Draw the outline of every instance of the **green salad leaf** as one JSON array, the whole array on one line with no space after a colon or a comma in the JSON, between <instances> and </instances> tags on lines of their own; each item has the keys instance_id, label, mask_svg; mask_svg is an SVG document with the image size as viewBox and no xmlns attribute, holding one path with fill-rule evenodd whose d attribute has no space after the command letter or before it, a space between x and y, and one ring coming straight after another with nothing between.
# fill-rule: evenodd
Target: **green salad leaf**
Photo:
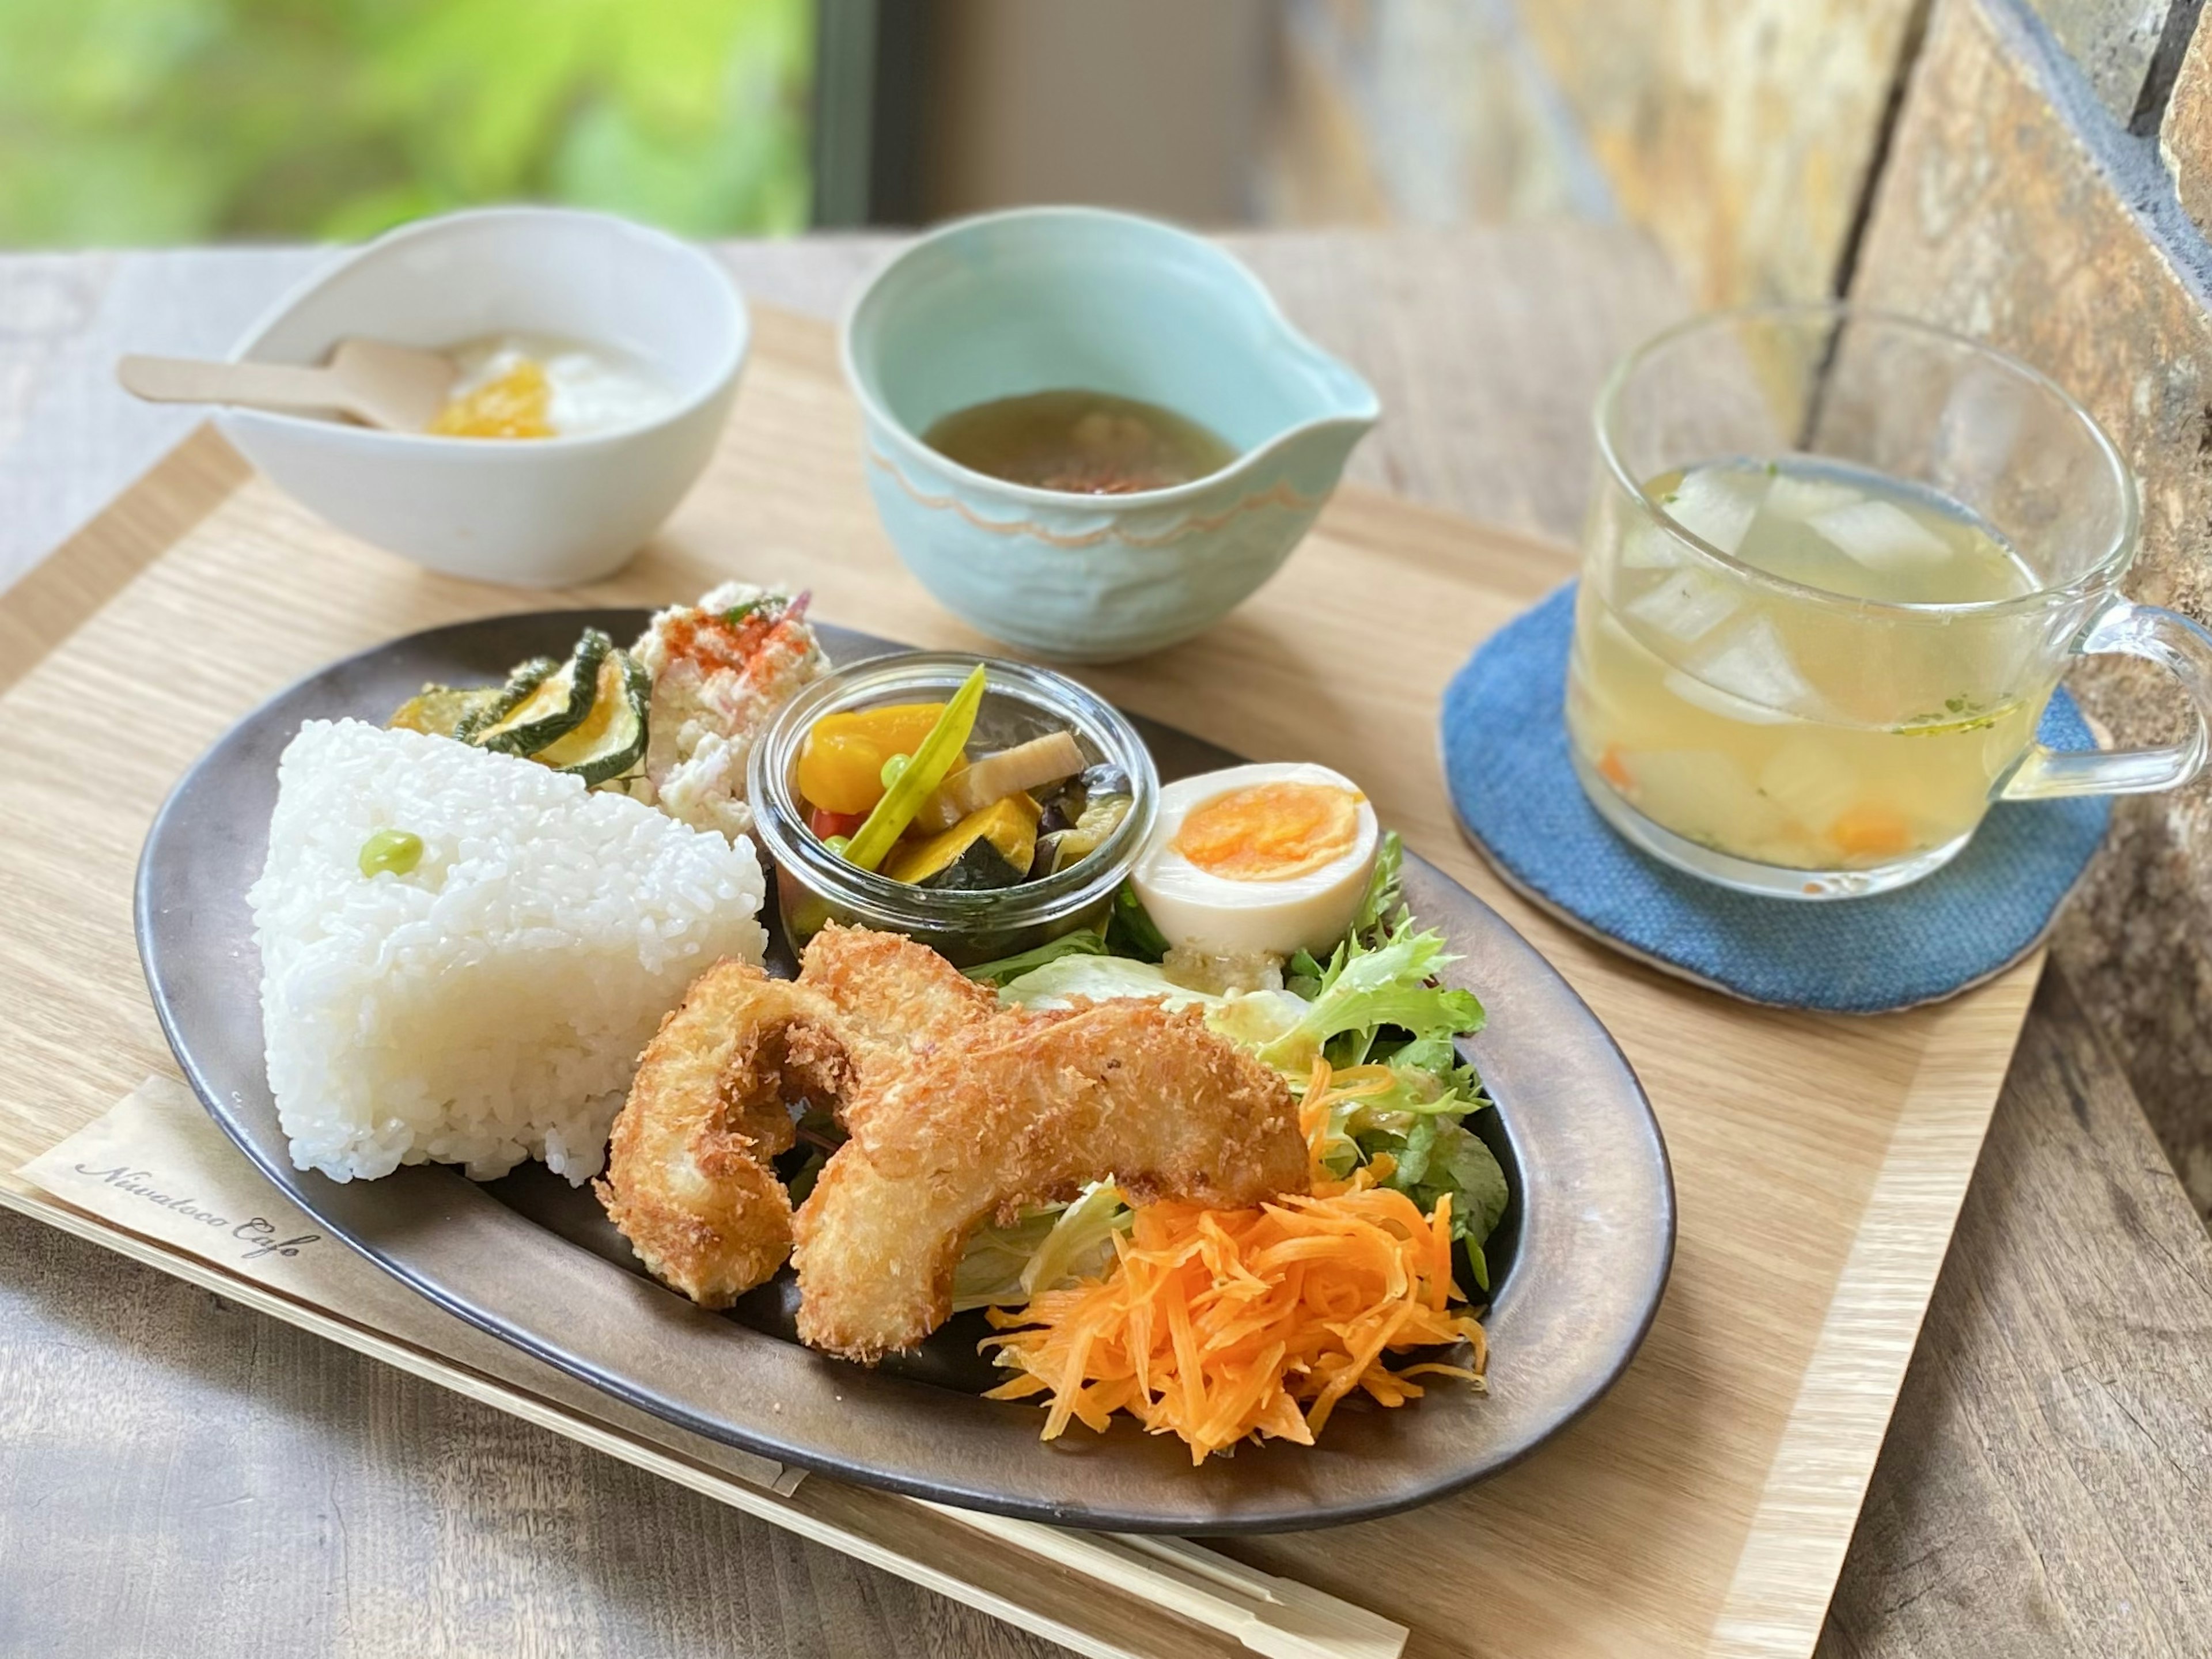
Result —
<instances>
[{"instance_id":1,"label":"green salad leaf","mask_svg":"<svg viewBox=\"0 0 2212 1659\"><path fill-rule=\"evenodd\" d=\"M1369 884L1349 933L1353 938L1372 944L1406 915L1402 888L1403 844L1396 831L1388 831L1382 836Z\"/></svg>"},{"instance_id":2,"label":"green salad leaf","mask_svg":"<svg viewBox=\"0 0 2212 1659\"><path fill-rule=\"evenodd\" d=\"M1106 954L1110 947L1100 933L1083 928L1056 938L1030 950L963 969L968 978L994 986L1001 986L1060 958L1072 955L1098 956Z\"/></svg>"},{"instance_id":3,"label":"green salad leaf","mask_svg":"<svg viewBox=\"0 0 2212 1659\"><path fill-rule=\"evenodd\" d=\"M1480 1030L1486 1015L1472 992L1435 985L1435 973L1452 961L1442 933L1416 930L1408 916L1401 920L1380 945L1369 946L1355 933L1346 938L1316 975L1298 975L1296 980L1312 984L1306 1011L1292 1025L1258 1048L1261 1058L1285 1071L1310 1070L1315 1056L1324 1054L1339 1068L1381 1058L1376 1048L1385 1028L1400 1028L1432 1054L1449 1050L1451 1037Z\"/></svg>"},{"instance_id":4,"label":"green salad leaf","mask_svg":"<svg viewBox=\"0 0 2212 1659\"><path fill-rule=\"evenodd\" d=\"M1002 1001L1025 1006L1059 1006L1073 996L1159 998L1171 1006L1203 1006L1210 1025L1303 1085L1316 1058L1326 1052L1333 1065L1346 1066L1387 1059L1408 1067L1453 1078L1462 1070L1451 1044L1452 1036L1480 1030L1485 1012L1474 993L1431 983L1435 973L1453 960L1440 933L1415 931L1408 921L1380 949L1368 950L1348 939L1313 980L1310 996L1290 988L1216 994L1177 984L1160 966L1116 956L1070 951L999 981Z\"/></svg>"},{"instance_id":5,"label":"green salad leaf","mask_svg":"<svg viewBox=\"0 0 2212 1659\"><path fill-rule=\"evenodd\" d=\"M1159 963L1168 952L1170 945L1133 888L1126 883L1115 891L1104 936L1109 948L1113 953L1149 963Z\"/></svg>"},{"instance_id":6,"label":"green salad leaf","mask_svg":"<svg viewBox=\"0 0 2212 1659\"><path fill-rule=\"evenodd\" d=\"M1114 1260L1113 1237L1130 1226L1131 1213L1111 1182L1094 1182L1068 1206L1033 1207L1011 1225L985 1224L974 1232L954 1273L953 1312L988 1305L1014 1305L1027 1302L1040 1292L1103 1276Z\"/></svg>"},{"instance_id":7,"label":"green salad leaf","mask_svg":"<svg viewBox=\"0 0 2212 1659\"><path fill-rule=\"evenodd\" d=\"M1443 1196L1451 1196L1451 1234L1465 1245L1478 1287L1489 1289L1487 1265L1481 1248L1501 1219L1510 1196L1504 1172L1486 1145L1458 1118L1440 1114L1419 1117L1398 1128L1374 1126L1359 1127L1349 1139L1368 1161L1388 1153L1395 1165L1380 1183L1406 1193L1425 1213L1431 1212Z\"/></svg>"},{"instance_id":8,"label":"green salad leaf","mask_svg":"<svg viewBox=\"0 0 2212 1659\"><path fill-rule=\"evenodd\" d=\"M1487 1145L1462 1124L1451 1124L1449 1135L1439 1130L1440 1152L1432 1158L1425 1189L1455 1194L1454 1217L1455 1229L1465 1237L1480 1243L1495 1231L1511 1199L1505 1173Z\"/></svg>"},{"instance_id":9,"label":"green salad leaf","mask_svg":"<svg viewBox=\"0 0 2212 1659\"><path fill-rule=\"evenodd\" d=\"M1120 997L1162 1000L1171 1008L1198 1003L1214 1012L1233 999L1188 988L1170 979L1158 964L1115 955L1097 955L1079 951L1062 953L1039 966L1000 982L1000 1002L1011 1006L1060 1006L1078 995L1099 1001Z\"/></svg>"}]
</instances>

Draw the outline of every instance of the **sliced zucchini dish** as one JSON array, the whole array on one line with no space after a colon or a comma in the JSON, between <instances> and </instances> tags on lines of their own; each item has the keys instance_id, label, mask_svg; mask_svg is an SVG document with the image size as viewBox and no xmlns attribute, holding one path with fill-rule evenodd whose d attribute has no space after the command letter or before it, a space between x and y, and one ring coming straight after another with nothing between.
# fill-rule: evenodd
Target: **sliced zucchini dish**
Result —
<instances>
[{"instance_id":1,"label":"sliced zucchini dish","mask_svg":"<svg viewBox=\"0 0 2212 1659\"><path fill-rule=\"evenodd\" d=\"M646 754L652 690L651 677L631 653L616 646L605 631L586 628L567 659L534 659L514 666L501 687L472 688L427 684L390 717L389 726L450 738L579 776L589 787L615 786L639 769Z\"/></svg>"}]
</instances>

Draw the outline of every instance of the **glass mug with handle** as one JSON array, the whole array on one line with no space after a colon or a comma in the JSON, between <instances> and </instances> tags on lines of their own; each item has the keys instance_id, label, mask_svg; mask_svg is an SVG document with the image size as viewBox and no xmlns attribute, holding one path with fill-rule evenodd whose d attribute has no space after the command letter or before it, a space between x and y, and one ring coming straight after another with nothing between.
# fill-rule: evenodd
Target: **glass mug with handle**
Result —
<instances>
[{"instance_id":1,"label":"glass mug with handle","mask_svg":"<svg viewBox=\"0 0 2212 1659\"><path fill-rule=\"evenodd\" d=\"M1993 801L2166 790L2188 782L2205 763L2212 708L2212 635L2178 613L2127 602L2117 590L2136 550L2139 507L2134 479L2111 441L2079 404L2037 370L1970 339L1904 319L1838 304L1767 307L1701 318L1662 334L1623 361L1598 399L1599 477L1586 528L1566 708L1574 765L1594 805L1629 841L1673 865L1741 890L1818 900L1887 890L1936 871L1963 848ZM2190 736L2162 748L2056 753L2034 741L2044 705L2075 657L2112 653L2145 658L2174 674L2192 704Z\"/></svg>"}]
</instances>

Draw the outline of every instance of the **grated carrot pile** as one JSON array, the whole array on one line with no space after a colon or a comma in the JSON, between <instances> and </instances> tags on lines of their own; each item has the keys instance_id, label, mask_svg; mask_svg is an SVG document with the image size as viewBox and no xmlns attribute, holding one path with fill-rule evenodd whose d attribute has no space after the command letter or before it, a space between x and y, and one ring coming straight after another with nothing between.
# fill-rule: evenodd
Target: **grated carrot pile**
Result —
<instances>
[{"instance_id":1,"label":"grated carrot pile","mask_svg":"<svg viewBox=\"0 0 2212 1659\"><path fill-rule=\"evenodd\" d=\"M1116 1264L1104 1280L1042 1294L1018 1311L991 1310L1000 1361L1023 1373L989 1393L994 1400L1050 1395L1042 1438L1055 1439L1073 1419L1103 1432L1115 1410L1127 1410L1154 1433L1177 1433L1191 1446L1194 1464L1251 1436L1312 1443L1338 1403L1358 1389L1388 1407L1424 1393L1416 1376L1441 1373L1480 1383L1484 1335L1454 1283L1449 1196L1426 1218L1406 1194L1374 1184L1389 1168L1369 1165L1338 1180L1319 1161L1332 1106L1391 1086L1382 1067L1357 1067L1337 1079L1318 1060L1300 1115L1315 1159L1311 1195L1287 1195L1250 1210L1218 1210L1184 1202L1139 1206L1127 1235L1115 1237ZM1473 1369L1433 1362L1389 1370L1384 1354L1462 1341L1474 1345Z\"/></svg>"}]
</instances>

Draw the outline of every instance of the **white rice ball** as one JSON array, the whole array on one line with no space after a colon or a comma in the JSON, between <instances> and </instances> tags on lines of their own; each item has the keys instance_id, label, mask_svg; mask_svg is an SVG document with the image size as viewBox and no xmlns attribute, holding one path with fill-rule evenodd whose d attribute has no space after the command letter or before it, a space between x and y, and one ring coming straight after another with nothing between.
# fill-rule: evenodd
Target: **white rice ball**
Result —
<instances>
[{"instance_id":1,"label":"white rice ball","mask_svg":"<svg viewBox=\"0 0 2212 1659\"><path fill-rule=\"evenodd\" d=\"M488 1180L534 1157L578 1185L597 1172L641 1049L697 974L722 957L761 960L763 877L750 842L693 830L619 793L588 792L579 779L449 739L350 720L307 722L284 752L264 872L248 895L263 965L262 999L270 1081L295 1166L342 1180L382 1177L404 1163L453 1162ZM407 873L362 873L363 844L385 830L421 837L421 861Z\"/></svg>"}]
</instances>

